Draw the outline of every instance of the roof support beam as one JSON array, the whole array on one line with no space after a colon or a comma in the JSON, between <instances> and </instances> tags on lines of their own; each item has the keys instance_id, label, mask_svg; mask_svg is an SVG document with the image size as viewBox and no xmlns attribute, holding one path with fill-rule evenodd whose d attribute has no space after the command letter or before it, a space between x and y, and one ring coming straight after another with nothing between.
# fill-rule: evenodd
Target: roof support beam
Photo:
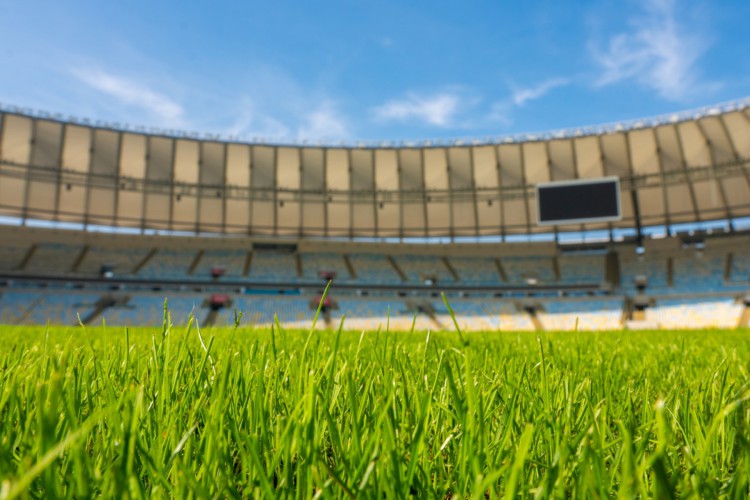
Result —
<instances>
[{"instance_id":1,"label":"roof support beam","mask_svg":"<svg viewBox=\"0 0 750 500\"><path fill-rule=\"evenodd\" d=\"M148 178L149 162L151 146L151 142L150 138L146 137L144 139L145 144L144 149L144 185ZM147 193L145 189L141 196L141 213L140 230L143 235L145 228L146 215L147 199Z\"/></svg>"},{"instance_id":2,"label":"roof support beam","mask_svg":"<svg viewBox=\"0 0 750 500\"><path fill-rule=\"evenodd\" d=\"M627 165L630 177L631 193L636 230L636 242L639 247L643 245L643 236L641 215L637 190L634 180L634 171L632 163L632 158L630 146L630 135L629 131L624 133Z\"/></svg>"},{"instance_id":3,"label":"roof support beam","mask_svg":"<svg viewBox=\"0 0 750 500\"><path fill-rule=\"evenodd\" d=\"M501 242L505 242L505 217L503 189L502 174L502 166L499 159L498 147L497 145L492 147L495 160L498 190L498 205L500 226L499 227Z\"/></svg>"},{"instance_id":4,"label":"roof support beam","mask_svg":"<svg viewBox=\"0 0 750 500\"><path fill-rule=\"evenodd\" d=\"M323 158L322 173L322 190L324 194L322 201L323 217L323 231L325 236L329 236L328 221L328 206L329 200L327 178L327 168L328 148L323 148L322 151ZM276 192L274 189L274 197L276 196ZM275 185L277 185L275 181Z\"/></svg>"},{"instance_id":5,"label":"roof support beam","mask_svg":"<svg viewBox=\"0 0 750 500\"><path fill-rule=\"evenodd\" d=\"M403 168L401 160L401 155L399 151L395 150L396 171L397 177L396 181L399 188L398 202L399 208L398 216L399 218L399 225L398 236L402 241L404 237L404 202L402 193L404 188L403 183Z\"/></svg>"},{"instance_id":6,"label":"roof support beam","mask_svg":"<svg viewBox=\"0 0 750 500\"><path fill-rule=\"evenodd\" d=\"M476 237L479 237L480 232L479 229L479 213L477 203L478 203L476 189L475 166L475 162L474 147L469 147L469 166L470 184L472 196L472 204L474 215L474 232Z\"/></svg>"},{"instance_id":7,"label":"roof support beam","mask_svg":"<svg viewBox=\"0 0 750 500\"><path fill-rule=\"evenodd\" d=\"M170 190L168 207L169 213L169 217L168 226L171 230L173 228L174 214L175 185L173 181L175 177L175 171L177 155L176 156L177 140L172 138L171 165L170 178L172 181L170 184ZM198 221L196 216L196 218L196 229Z\"/></svg>"},{"instance_id":8,"label":"roof support beam","mask_svg":"<svg viewBox=\"0 0 750 500\"><path fill-rule=\"evenodd\" d=\"M684 179L687 185L690 194L695 220L700 222L701 218L692 181L690 180L689 175L682 137L677 125L672 125L677 139L681 160L681 165L685 175Z\"/></svg>"},{"instance_id":9,"label":"roof support beam","mask_svg":"<svg viewBox=\"0 0 750 500\"><path fill-rule=\"evenodd\" d=\"M656 149L657 166L658 165L661 182L661 187L665 217L667 227L671 227L671 219L669 211L669 201L667 193L666 182L663 162L662 151L658 136L656 132L656 128L651 128Z\"/></svg>"},{"instance_id":10,"label":"roof support beam","mask_svg":"<svg viewBox=\"0 0 750 500\"><path fill-rule=\"evenodd\" d=\"M712 180L715 185L718 189L724 207L727 220L732 220L733 217L727 199L723 185L716 177L716 170L717 160L714 145L708 136L700 119L697 119L696 123L701 134L710 152L711 162L710 168Z\"/></svg>"},{"instance_id":11,"label":"roof support beam","mask_svg":"<svg viewBox=\"0 0 750 500\"><path fill-rule=\"evenodd\" d=\"M227 233L227 199L228 197L227 188L228 155L229 147L228 143L224 143L223 148L222 180L222 206L221 225L221 229L222 233Z\"/></svg>"},{"instance_id":12,"label":"roof support beam","mask_svg":"<svg viewBox=\"0 0 750 500\"><path fill-rule=\"evenodd\" d=\"M443 150L445 158L447 173L448 198L449 204L449 236L451 242L455 241L454 209L454 200L452 176L449 151L446 146Z\"/></svg>"},{"instance_id":13,"label":"roof support beam","mask_svg":"<svg viewBox=\"0 0 750 500\"><path fill-rule=\"evenodd\" d=\"M422 191L422 198L424 234L425 238L428 234L429 228L427 200L426 178L425 175L426 168L425 167L424 152L424 148L419 148L420 177L420 184Z\"/></svg>"},{"instance_id":14,"label":"roof support beam","mask_svg":"<svg viewBox=\"0 0 750 500\"><path fill-rule=\"evenodd\" d=\"M531 234L531 228L530 213L527 180L525 158L523 144L519 145L520 151L520 156L521 170L523 190L524 207L525 209L527 234Z\"/></svg>"},{"instance_id":15,"label":"roof support beam","mask_svg":"<svg viewBox=\"0 0 750 500\"><path fill-rule=\"evenodd\" d=\"M117 163L114 182L113 219L113 225L117 226L119 218L119 203L121 186L120 185L120 180L122 175L123 145L124 133L119 132L117 142Z\"/></svg>"},{"instance_id":16,"label":"roof support beam","mask_svg":"<svg viewBox=\"0 0 750 500\"><path fill-rule=\"evenodd\" d=\"M62 124L60 134L60 144L57 157L59 160L57 175L57 184L55 187L54 212L53 216L54 220L58 220L60 208L60 190L62 182L63 161L68 125L66 124Z\"/></svg>"},{"instance_id":17,"label":"roof support beam","mask_svg":"<svg viewBox=\"0 0 750 500\"><path fill-rule=\"evenodd\" d=\"M27 168L26 175L26 180L24 188L24 196L22 214L22 225L26 225L28 217L28 208L30 196L31 176L31 168ZM27 156L26 163L28 166L31 162L31 157L33 153L36 131L36 120L31 120L28 158Z\"/></svg>"}]
</instances>

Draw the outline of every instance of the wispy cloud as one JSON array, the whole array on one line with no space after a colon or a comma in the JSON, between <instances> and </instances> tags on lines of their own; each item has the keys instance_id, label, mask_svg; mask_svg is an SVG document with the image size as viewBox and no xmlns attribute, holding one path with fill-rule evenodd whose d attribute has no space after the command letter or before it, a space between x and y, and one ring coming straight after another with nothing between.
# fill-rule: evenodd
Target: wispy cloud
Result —
<instances>
[{"instance_id":1,"label":"wispy cloud","mask_svg":"<svg viewBox=\"0 0 750 500\"><path fill-rule=\"evenodd\" d=\"M513 122L512 118L514 109L522 107L532 101L540 99L555 89L572 84L573 80L569 78L557 77L552 77L530 86L519 86L513 83L508 83L511 90L510 95L506 98L497 101L492 104L488 116L488 121L509 125Z\"/></svg>"},{"instance_id":2,"label":"wispy cloud","mask_svg":"<svg viewBox=\"0 0 750 500\"><path fill-rule=\"evenodd\" d=\"M688 26L681 23L677 16L677 4L675 0L643 0L643 14L629 19L630 31L617 34L609 38L604 48L593 42L589 45L594 58L602 73L595 82L595 86L603 86L627 80L633 80L643 86L654 90L663 98L673 100L683 100L713 84L706 84L699 82L697 63L710 46L710 42L701 32L698 26Z\"/></svg>"},{"instance_id":3,"label":"wispy cloud","mask_svg":"<svg viewBox=\"0 0 750 500\"><path fill-rule=\"evenodd\" d=\"M248 80L242 87L240 96L231 96L218 105L222 109L231 109L231 113L224 113L223 120L231 123L230 127L224 127L225 133L251 138L260 138L279 141L336 141L351 138L353 127L339 101L330 97L326 91L313 85L303 85L280 68L269 66L258 66L253 71L253 78Z\"/></svg>"},{"instance_id":4,"label":"wispy cloud","mask_svg":"<svg viewBox=\"0 0 750 500\"><path fill-rule=\"evenodd\" d=\"M390 100L372 109L375 119L383 121L407 121L416 120L432 126L441 127L448 127L454 125L454 120L466 102L463 96L459 93L446 91L429 95L423 95L411 92L402 98Z\"/></svg>"},{"instance_id":5,"label":"wispy cloud","mask_svg":"<svg viewBox=\"0 0 750 500\"><path fill-rule=\"evenodd\" d=\"M528 87L514 88L511 98L512 103L516 106L522 106L529 101L535 100L541 98L554 89L560 87L565 86L571 83L570 79L564 78L550 78L536 85Z\"/></svg>"},{"instance_id":6,"label":"wispy cloud","mask_svg":"<svg viewBox=\"0 0 750 500\"><path fill-rule=\"evenodd\" d=\"M316 109L305 115L304 120L298 131L298 138L312 140L341 139L348 137L350 129L348 121L338 109L336 105L333 101L323 101Z\"/></svg>"},{"instance_id":7,"label":"wispy cloud","mask_svg":"<svg viewBox=\"0 0 750 500\"><path fill-rule=\"evenodd\" d=\"M144 110L157 116L166 126L179 126L183 124L184 109L178 102L163 94L153 90L144 84L134 80L100 70L94 69L76 69L71 72L77 79L92 88L115 99L121 103Z\"/></svg>"}]
</instances>

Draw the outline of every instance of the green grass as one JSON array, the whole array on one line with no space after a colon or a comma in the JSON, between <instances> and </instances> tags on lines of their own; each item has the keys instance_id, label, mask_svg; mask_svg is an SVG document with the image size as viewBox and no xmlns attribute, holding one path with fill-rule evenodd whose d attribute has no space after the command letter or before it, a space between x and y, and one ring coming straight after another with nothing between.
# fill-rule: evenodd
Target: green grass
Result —
<instances>
[{"instance_id":1,"label":"green grass","mask_svg":"<svg viewBox=\"0 0 750 500\"><path fill-rule=\"evenodd\" d=\"M750 486L750 343L747 331L501 334L410 333L290 332L277 327L269 330L171 328L167 325L160 329L4 327L0 333L0 498L31 497L260 497L402 497L410 493L433 498L538 497L747 497Z\"/></svg>"}]
</instances>

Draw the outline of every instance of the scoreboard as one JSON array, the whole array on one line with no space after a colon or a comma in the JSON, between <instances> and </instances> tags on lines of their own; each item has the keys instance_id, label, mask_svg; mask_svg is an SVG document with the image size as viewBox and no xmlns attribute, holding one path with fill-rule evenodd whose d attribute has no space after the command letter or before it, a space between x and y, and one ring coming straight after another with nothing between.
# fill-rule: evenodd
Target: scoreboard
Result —
<instances>
[{"instance_id":1,"label":"scoreboard","mask_svg":"<svg viewBox=\"0 0 750 500\"><path fill-rule=\"evenodd\" d=\"M598 179L567 181L544 183L536 184L537 216L539 225L557 225L615 221L621 219L621 210L619 180L617 177L606 177Z\"/></svg>"}]
</instances>

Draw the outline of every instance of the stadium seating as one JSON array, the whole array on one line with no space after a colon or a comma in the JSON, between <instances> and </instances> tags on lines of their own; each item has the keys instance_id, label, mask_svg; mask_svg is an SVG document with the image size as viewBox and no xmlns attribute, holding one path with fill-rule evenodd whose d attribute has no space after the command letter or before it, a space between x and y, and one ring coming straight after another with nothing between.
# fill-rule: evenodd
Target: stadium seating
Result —
<instances>
[{"instance_id":1,"label":"stadium seating","mask_svg":"<svg viewBox=\"0 0 750 500\"><path fill-rule=\"evenodd\" d=\"M134 325L161 325L163 318L164 296L160 294L140 294L131 297L127 304L113 307L108 309L104 312L103 317L108 324L129 326ZM202 322L208 314L208 309L203 307L204 297L196 295L187 295L169 294L168 307L172 323L176 325L183 325L187 324L190 313L194 314L198 322Z\"/></svg>"},{"instance_id":2,"label":"stadium seating","mask_svg":"<svg viewBox=\"0 0 750 500\"><path fill-rule=\"evenodd\" d=\"M216 268L220 268L224 270L222 278L235 280L242 278L247 260L248 256L248 251L242 250L206 250L202 256L191 277L197 279L212 279L212 269Z\"/></svg>"},{"instance_id":3,"label":"stadium seating","mask_svg":"<svg viewBox=\"0 0 750 500\"><path fill-rule=\"evenodd\" d=\"M665 258L658 256L650 256L647 258L644 256L633 256L626 258L621 257L622 288L631 292L635 289L634 279L638 276L645 276L648 280L648 289L655 293L667 290L667 264Z\"/></svg>"},{"instance_id":4,"label":"stadium seating","mask_svg":"<svg viewBox=\"0 0 750 500\"><path fill-rule=\"evenodd\" d=\"M251 267L248 276L249 280L256 280L262 282L294 282L299 281L297 270L297 262L295 253L285 252L277 252L276 251L255 251L253 254Z\"/></svg>"},{"instance_id":5,"label":"stadium seating","mask_svg":"<svg viewBox=\"0 0 750 500\"><path fill-rule=\"evenodd\" d=\"M42 295L39 293L20 290L6 291L0 296L0 324L17 324L25 318L30 310L42 303Z\"/></svg>"},{"instance_id":6,"label":"stadium seating","mask_svg":"<svg viewBox=\"0 0 750 500\"><path fill-rule=\"evenodd\" d=\"M517 284L526 284L531 280L535 280L541 284L548 284L558 282L553 267L552 258L549 256L507 256L500 259L509 282Z\"/></svg>"},{"instance_id":7,"label":"stadium seating","mask_svg":"<svg viewBox=\"0 0 750 500\"><path fill-rule=\"evenodd\" d=\"M62 244L42 244L38 245L26 266L24 270L29 273L48 274L52 274L56 275L65 274L71 271L76 259L80 254L82 250L81 246Z\"/></svg>"},{"instance_id":8,"label":"stadium seating","mask_svg":"<svg viewBox=\"0 0 750 500\"><path fill-rule=\"evenodd\" d=\"M750 282L750 254L746 253L734 253L732 261L732 266L730 272L730 281L734 283L738 283L746 285Z\"/></svg>"},{"instance_id":9,"label":"stadium seating","mask_svg":"<svg viewBox=\"0 0 750 500\"><path fill-rule=\"evenodd\" d=\"M385 255L365 253L349 254L350 261L356 273L358 281L365 283L380 284L400 284L402 281Z\"/></svg>"},{"instance_id":10,"label":"stadium seating","mask_svg":"<svg viewBox=\"0 0 750 500\"><path fill-rule=\"evenodd\" d=\"M495 285L501 282L501 278L498 272L497 266L491 257L452 257L448 260L458 275L460 283L474 285Z\"/></svg>"},{"instance_id":11,"label":"stadium seating","mask_svg":"<svg viewBox=\"0 0 750 500\"><path fill-rule=\"evenodd\" d=\"M347 281L351 279L350 273L346 266L343 255L334 253L302 253L301 257L303 273L303 277L308 281L313 281L320 280L320 272L335 272L337 281Z\"/></svg>"},{"instance_id":12,"label":"stadium seating","mask_svg":"<svg viewBox=\"0 0 750 500\"><path fill-rule=\"evenodd\" d=\"M148 254L150 250L146 248L118 248L90 247L86 253L77 270L79 274L90 276L98 276L102 269L102 266L110 266L112 271L115 276L129 276L135 268Z\"/></svg>"},{"instance_id":13,"label":"stadium seating","mask_svg":"<svg viewBox=\"0 0 750 500\"><path fill-rule=\"evenodd\" d=\"M598 253L587 253L589 254L561 255L558 259L561 279L560 283L573 285L582 284L602 284L605 280L605 255Z\"/></svg>"},{"instance_id":14,"label":"stadium seating","mask_svg":"<svg viewBox=\"0 0 750 500\"><path fill-rule=\"evenodd\" d=\"M676 292L691 293L697 289L703 292L710 292L721 291L724 287L724 278L726 255L706 255L692 251L687 255L673 258L673 283L672 290Z\"/></svg>"},{"instance_id":15,"label":"stadium seating","mask_svg":"<svg viewBox=\"0 0 750 500\"><path fill-rule=\"evenodd\" d=\"M30 245L17 244L11 241L5 241L0 246L0 270L5 271L16 271L30 249Z\"/></svg>"},{"instance_id":16,"label":"stadium seating","mask_svg":"<svg viewBox=\"0 0 750 500\"><path fill-rule=\"evenodd\" d=\"M587 330L607 330L620 329L622 325L622 318L623 300L618 298L566 300L551 300L543 302L544 310L538 313L538 318L546 330L555 331L572 330L577 329L582 331Z\"/></svg>"},{"instance_id":17,"label":"stadium seating","mask_svg":"<svg viewBox=\"0 0 750 500\"><path fill-rule=\"evenodd\" d=\"M646 320L652 322L663 328L733 328L737 326L744 306L729 298L724 299L718 298L711 299L707 298L674 298L659 300L655 308L646 309Z\"/></svg>"},{"instance_id":18,"label":"stadium seating","mask_svg":"<svg viewBox=\"0 0 750 500\"><path fill-rule=\"evenodd\" d=\"M422 283L425 278L435 278L437 283L451 283L456 282L440 257L435 256L411 255L399 255L394 257L394 260L398 266L406 275L409 283Z\"/></svg>"},{"instance_id":19,"label":"stadium seating","mask_svg":"<svg viewBox=\"0 0 750 500\"><path fill-rule=\"evenodd\" d=\"M180 279L185 278L188 274L189 269L196 257L197 252L193 251L175 250L159 250L143 267L138 273L138 277L161 279Z\"/></svg>"},{"instance_id":20,"label":"stadium seating","mask_svg":"<svg viewBox=\"0 0 750 500\"><path fill-rule=\"evenodd\" d=\"M5 292L0 297L0 324L35 324L40 325L48 322L52 324L73 325L78 324L78 315L84 320L94 308L99 298L98 294L65 291L46 293L24 290L15 291Z\"/></svg>"}]
</instances>

